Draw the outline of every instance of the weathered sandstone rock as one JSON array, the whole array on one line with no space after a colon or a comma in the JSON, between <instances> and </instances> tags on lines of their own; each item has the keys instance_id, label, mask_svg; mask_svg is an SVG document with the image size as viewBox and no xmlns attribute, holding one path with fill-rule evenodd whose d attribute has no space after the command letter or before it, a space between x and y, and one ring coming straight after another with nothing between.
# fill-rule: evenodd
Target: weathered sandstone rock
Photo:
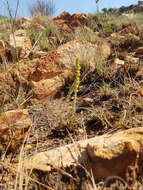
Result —
<instances>
[{"instance_id":1,"label":"weathered sandstone rock","mask_svg":"<svg viewBox=\"0 0 143 190\"><path fill-rule=\"evenodd\" d=\"M81 63L87 71L93 71L95 68L95 61L97 57L101 59L106 59L110 54L110 46L106 43L102 42L99 46L86 41L79 41L75 40L67 43L57 48L55 51L49 52L42 57L35 59L32 61L26 61L24 64L24 61L20 62L18 66L16 65L13 66L8 73L0 73L0 79L8 78L8 77L15 81L19 81L19 83L29 86L33 91L35 98L40 99L44 98L50 95L54 94L70 80L74 80L75 73L76 67L76 58L79 58ZM9 93L12 85L8 80L4 80L8 89L9 86ZM1 89L1 91L4 95L5 90L4 85Z\"/></svg>"},{"instance_id":2,"label":"weathered sandstone rock","mask_svg":"<svg viewBox=\"0 0 143 190\"><path fill-rule=\"evenodd\" d=\"M86 26L89 20L89 16L85 14L81 13L82 14L75 14L71 15L71 14L67 12L64 12L58 16L54 18L53 19L54 24L57 26L64 37L64 39L66 39L68 41L73 39L73 36L76 29L82 27Z\"/></svg>"},{"instance_id":3,"label":"weathered sandstone rock","mask_svg":"<svg viewBox=\"0 0 143 190\"><path fill-rule=\"evenodd\" d=\"M143 47L138 47L136 50L136 56L140 58L143 58Z\"/></svg>"},{"instance_id":4,"label":"weathered sandstone rock","mask_svg":"<svg viewBox=\"0 0 143 190\"><path fill-rule=\"evenodd\" d=\"M127 184L133 185L135 178L136 180L137 170L142 176L143 146L143 128L141 127L139 128L135 128L124 131L118 132L114 134L110 134L101 136L97 136L93 138L80 141L44 152L38 153L34 155L29 159L24 161L25 167L31 169L36 169L44 171L50 171L52 167L58 168L59 167L66 167L72 165L76 165L77 163L84 164L88 161L89 165L87 165L87 169L93 172L95 179L104 179L110 176L119 176L125 179L129 183Z\"/></svg>"},{"instance_id":5,"label":"weathered sandstone rock","mask_svg":"<svg viewBox=\"0 0 143 190\"><path fill-rule=\"evenodd\" d=\"M32 126L32 122L30 118L27 110L13 110L11 111L10 111L3 113L0 114L0 150L2 150L7 147L11 149L12 150L14 149L21 143L25 136L27 130Z\"/></svg>"},{"instance_id":6,"label":"weathered sandstone rock","mask_svg":"<svg viewBox=\"0 0 143 190\"><path fill-rule=\"evenodd\" d=\"M1 106L6 102L10 101L12 97L11 94L15 91L16 87L16 84L11 75L10 70L6 71L8 72L4 72L0 73L0 104Z\"/></svg>"},{"instance_id":7,"label":"weathered sandstone rock","mask_svg":"<svg viewBox=\"0 0 143 190\"><path fill-rule=\"evenodd\" d=\"M85 68L85 69L89 71L93 71L95 68L95 58L99 56L104 59L108 57L110 54L110 48L108 44L104 43L100 45L100 49L96 44L94 44L84 41L78 41L74 40L67 43L59 47L54 53L52 52L48 54L47 55L44 61L40 60L39 61L38 66L36 70L31 77L31 83L30 83L38 99L48 96L58 91L61 87L65 85L66 81L69 79L73 79L75 72L75 66L76 58L80 59L81 63ZM35 79L38 75L40 78Z\"/></svg>"},{"instance_id":8,"label":"weathered sandstone rock","mask_svg":"<svg viewBox=\"0 0 143 190\"><path fill-rule=\"evenodd\" d=\"M63 13L53 19L54 23L60 26L60 27L66 24L69 28L80 27L86 25L89 19L89 16L85 14L81 13L82 14L75 14L71 15L71 14L67 12L63 12Z\"/></svg>"},{"instance_id":9,"label":"weathered sandstone rock","mask_svg":"<svg viewBox=\"0 0 143 190\"><path fill-rule=\"evenodd\" d=\"M116 46L120 46L126 48L128 46L132 46L130 47L134 48L141 44L141 42L139 36L136 35L132 33L125 33L124 35L121 33L113 33L112 35L111 33L110 40L112 44L112 45Z\"/></svg>"},{"instance_id":10,"label":"weathered sandstone rock","mask_svg":"<svg viewBox=\"0 0 143 190\"><path fill-rule=\"evenodd\" d=\"M32 47L30 39L28 35L27 35L25 30L19 29L21 30L17 30L13 33L15 34L10 34L10 45L15 48L15 52L13 51L12 53L13 57L18 58L18 57L23 58L27 57L32 49Z\"/></svg>"},{"instance_id":11,"label":"weathered sandstone rock","mask_svg":"<svg viewBox=\"0 0 143 190\"><path fill-rule=\"evenodd\" d=\"M31 22L31 19L27 17L21 17L23 18L16 19L14 24L14 28L17 30L22 29L26 29L30 26Z\"/></svg>"},{"instance_id":12,"label":"weathered sandstone rock","mask_svg":"<svg viewBox=\"0 0 143 190\"><path fill-rule=\"evenodd\" d=\"M43 79L37 82L31 81L31 87L33 88L34 92L35 93L37 98L39 99L43 99L46 98L46 97L51 95L58 91L59 88L65 84L65 82L63 78L59 76L56 76L50 79Z\"/></svg>"}]
</instances>

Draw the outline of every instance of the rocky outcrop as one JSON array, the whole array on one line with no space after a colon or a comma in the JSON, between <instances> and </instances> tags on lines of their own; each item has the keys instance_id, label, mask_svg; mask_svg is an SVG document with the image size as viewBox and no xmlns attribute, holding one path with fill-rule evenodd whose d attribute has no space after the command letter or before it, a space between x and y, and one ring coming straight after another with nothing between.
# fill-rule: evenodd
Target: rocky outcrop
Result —
<instances>
[{"instance_id":1,"label":"rocky outcrop","mask_svg":"<svg viewBox=\"0 0 143 190\"><path fill-rule=\"evenodd\" d=\"M63 12L63 13L53 19L54 23L59 26L62 27L65 25L67 25L67 28L72 29L70 28L81 27L87 24L89 19L89 16L85 14L81 13L82 14L75 14L71 15L71 14L67 12Z\"/></svg>"},{"instance_id":2,"label":"rocky outcrop","mask_svg":"<svg viewBox=\"0 0 143 190\"><path fill-rule=\"evenodd\" d=\"M58 27L59 31L61 32L64 37L64 38L66 41L73 40L73 36L75 31L79 28L86 26L89 20L89 16L85 14L81 13L82 14L75 14L71 15L71 14L67 12L64 12L58 16L54 18L53 19L54 24Z\"/></svg>"},{"instance_id":3,"label":"rocky outcrop","mask_svg":"<svg viewBox=\"0 0 143 190\"><path fill-rule=\"evenodd\" d=\"M101 59L106 59L110 54L110 47L106 42L101 42L99 46L97 44L93 44L89 42L83 41L78 41L74 40L67 43L57 48L57 50L48 53L42 57L38 59L32 60L34 61L23 63L22 61L18 66L14 66L8 73L0 74L0 79L4 74L4 78L11 77L11 80L17 81L21 84L25 84L32 88L34 95L34 97L38 99L42 99L48 96L55 94L60 88L64 86L67 80L73 80L75 73L75 66L76 58L79 58L81 63L87 71L93 71L95 68L95 60L97 57ZM5 86L9 86L9 92L12 84L9 81L5 80ZM2 87L1 91L4 95L5 87Z\"/></svg>"},{"instance_id":4,"label":"rocky outcrop","mask_svg":"<svg viewBox=\"0 0 143 190\"><path fill-rule=\"evenodd\" d=\"M117 46L122 48L123 49L127 49L125 48L129 46L131 48L128 48L129 52L131 49L134 49L140 45L141 43L140 38L138 36L131 33L127 33L123 35L119 33L113 33L112 35L111 33L110 40L112 45L116 47L117 47Z\"/></svg>"},{"instance_id":5,"label":"rocky outcrop","mask_svg":"<svg viewBox=\"0 0 143 190\"><path fill-rule=\"evenodd\" d=\"M100 50L98 48L98 46L85 41L71 41L61 46L54 52L49 53L46 57L37 61L37 66L35 67L35 71L30 77L29 75L30 80L31 78L30 83L37 98L40 99L44 97L46 97L58 91L61 87L65 85L66 81L69 79L73 79L75 72L75 66L76 58L80 59L81 63L85 68L85 69L89 71L93 71L95 68L95 58L99 55L99 51L101 51L102 51L102 58L107 58L110 54L110 48L108 44L101 44Z\"/></svg>"},{"instance_id":6,"label":"rocky outcrop","mask_svg":"<svg viewBox=\"0 0 143 190\"><path fill-rule=\"evenodd\" d=\"M13 110L11 111L10 111L3 113L0 114L0 151L3 150L5 150L7 148L13 150L21 143L25 136L27 130L32 126L32 122L29 116L28 111L29 110Z\"/></svg>"}]
</instances>

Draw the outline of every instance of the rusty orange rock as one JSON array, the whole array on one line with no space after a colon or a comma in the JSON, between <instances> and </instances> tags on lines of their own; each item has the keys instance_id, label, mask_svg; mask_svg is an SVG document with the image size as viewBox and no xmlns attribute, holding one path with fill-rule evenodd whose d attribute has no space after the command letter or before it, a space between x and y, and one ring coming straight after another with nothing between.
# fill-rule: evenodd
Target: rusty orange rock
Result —
<instances>
[{"instance_id":1,"label":"rusty orange rock","mask_svg":"<svg viewBox=\"0 0 143 190\"><path fill-rule=\"evenodd\" d=\"M101 59L106 59L110 54L110 46L105 43L101 43L99 49L97 44L93 44L86 41L74 40L60 46L55 50L47 53L43 55L43 57L38 58L31 61L26 61L24 64L24 61L20 62L18 66L13 66L8 73L1 73L0 78L8 77L12 79L10 80L18 81L22 84L27 85L32 88L35 98L40 99L44 98L50 95L52 95L59 91L59 89L65 85L67 80L73 80L74 78L76 66L75 67L76 58L80 58L80 64L84 66L87 71L94 71L95 67L95 59L101 55ZM8 80L4 81L10 92L12 90L11 85ZM0 88L4 95L5 88L4 86ZM16 87L12 89L16 92Z\"/></svg>"},{"instance_id":2,"label":"rusty orange rock","mask_svg":"<svg viewBox=\"0 0 143 190\"><path fill-rule=\"evenodd\" d=\"M85 14L81 13L82 14L75 14L71 15L71 14L67 12L63 12L63 13L53 19L53 20L55 24L60 26L62 29L63 25L67 25L67 28L69 28L73 30L74 30L74 28L83 26L87 24L89 19L89 16Z\"/></svg>"},{"instance_id":3,"label":"rusty orange rock","mask_svg":"<svg viewBox=\"0 0 143 190\"><path fill-rule=\"evenodd\" d=\"M142 158L143 150L143 127L138 127L140 128L135 128L111 134L101 136L97 136L93 138L83 140L76 142L47 151L35 154L29 159L24 161L26 168L31 169L36 169L44 171L51 171L51 165L56 168L65 167L72 165L76 165L83 164L87 169L93 173L95 179L105 179L111 176L118 176L123 178L127 182L129 186L133 189L134 185L137 175L137 170L142 176L142 168L143 156Z\"/></svg>"},{"instance_id":4,"label":"rusty orange rock","mask_svg":"<svg viewBox=\"0 0 143 190\"><path fill-rule=\"evenodd\" d=\"M14 149L21 143L25 136L27 130L32 126L32 122L29 116L28 112L29 111L24 109L22 110L14 110L6 112L0 114L0 150L4 150L2 149L8 147L12 150Z\"/></svg>"},{"instance_id":5,"label":"rusty orange rock","mask_svg":"<svg viewBox=\"0 0 143 190\"><path fill-rule=\"evenodd\" d=\"M58 49L54 52L48 53L47 56L36 63L37 64L35 72L30 76L29 77L31 80L31 85L35 94L38 99L41 99L42 97L46 97L58 91L61 87L65 85L66 81L69 79L73 79L75 71L75 66L76 58L79 58L81 63L85 68L85 69L89 71L93 71L95 68L95 59L97 55L98 57L99 51L103 53L101 53L102 58L106 59L110 54L110 49L109 45L104 43L100 46L100 50L99 50L97 45L84 41L78 41L74 40L67 43L57 48Z\"/></svg>"}]
</instances>

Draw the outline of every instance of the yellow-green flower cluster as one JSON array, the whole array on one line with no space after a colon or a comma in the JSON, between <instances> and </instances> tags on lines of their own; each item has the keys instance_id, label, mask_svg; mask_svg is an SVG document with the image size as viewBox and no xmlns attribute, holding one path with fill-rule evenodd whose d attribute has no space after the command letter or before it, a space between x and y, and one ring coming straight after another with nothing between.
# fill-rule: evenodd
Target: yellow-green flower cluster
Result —
<instances>
[{"instance_id":1,"label":"yellow-green flower cluster","mask_svg":"<svg viewBox=\"0 0 143 190\"><path fill-rule=\"evenodd\" d=\"M75 79L72 85L69 90L66 100L66 106L69 102L71 97L73 96L73 104L71 110L69 114L69 122L68 120L69 127L72 126L73 122L74 122L74 118L76 110L77 100L77 94L79 89L80 81L81 71L81 67L79 58L77 58L76 61L76 66ZM64 122L64 115L61 116L61 121Z\"/></svg>"},{"instance_id":2,"label":"yellow-green flower cluster","mask_svg":"<svg viewBox=\"0 0 143 190\"><path fill-rule=\"evenodd\" d=\"M73 114L75 114L76 110L77 99L77 95L79 88L80 82L81 68L80 61L78 57L76 60L76 71L74 85L73 93L74 93L73 109Z\"/></svg>"}]
</instances>

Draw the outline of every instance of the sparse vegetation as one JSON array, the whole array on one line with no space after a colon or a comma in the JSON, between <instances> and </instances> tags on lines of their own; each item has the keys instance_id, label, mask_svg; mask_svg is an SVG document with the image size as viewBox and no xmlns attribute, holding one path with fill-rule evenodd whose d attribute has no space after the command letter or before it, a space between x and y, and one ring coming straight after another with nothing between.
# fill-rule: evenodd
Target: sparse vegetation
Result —
<instances>
[{"instance_id":1,"label":"sparse vegetation","mask_svg":"<svg viewBox=\"0 0 143 190\"><path fill-rule=\"evenodd\" d=\"M42 16L37 14L33 19L31 25L31 26L28 30L29 35L32 42L33 47L39 47L40 50L48 51L56 48L61 42L63 37L62 36L62 35L55 24L53 22L51 18L47 16Z\"/></svg>"},{"instance_id":2,"label":"sparse vegetation","mask_svg":"<svg viewBox=\"0 0 143 190\"><path fill-rule=\"evenodd\" d=\"M98 75L104 78L105 76L105 78L108 77L109 73L109 68L104 60L99 56L99 58L95 59L95 69Z\"/></svg>"},{"instance_id":3,"label":"sparse vegetation","mask_svg":"<svg viewBox=\"0 0 143 190\"><path fill-rule=\"evenodd\" d=\"M23 169L23 159L31 156L36 152L40 152L76 141L121 130L143 126L143 68L142 63L143 55L143 16L142 12L136 12L132 16L128 11L134 7L121 7L118 11L113 9L103 9L101 13L86 15L76 15L72 16L68 13L63 13L61 17L52 19L50 16L55 13L55 7L52 1L41 1L37 0L31 7L32 18L27 21L28 25L21 24L17 24L18 19L14 19L14 22L7 18L0 17L0 114L13 110L28 110L33 125L24 136L27 129L24 128L22 132L17 135L15 140L13 128L13 124L9 123L10 129L8 135L3 135L0 127L0 189L3 190L58 190L77 190L82 190L97 189L114 189L122 185L115 180L106 187L106 179L94 180L92 175L82 166L78 165L65 168L52 168L51 172L33 170L35 171L31 171ZM25 48L18 46L20 54L23 50L25 52L14 61L14 53L16 48L11 46L9 37L12 32L16 31L18 26L18 29L26 31L26 40L30 38L30 44ZM101 47L104 42L111 50L110 56L104 57L104 53ZM136 183L143 189L143 182L136 179ZM17 120L14 124L18 129L22 122ZM4 132L6 124L2 121L0 123ZM11 29L10 23L15 23L13 31ZM87 48L82 51L82 45L87 44ZM23 143L17 141L23 137ZM76 18L72 23L70 18ZM86 17L88 22L82 20ZM88 48L94 52L88 52ZM86 49L88 53L84 55L85 50ZM138 176L142 175L138 170ZM138 3L142 6L142 1ZM121 189L124 189L123 184Z\"/></svg>"},{"instance_id":4,"label":"sparse vegetation","mask_svg":"<svg viewBox=\"0 0 143 190\"><path fill-rule=\"evenodd\" d=\"M5 18L1 17L3 18L0 18L0 27L1 25L0 30L0 39L3 40L8 41L9 35L11 31L10 24L10 19L3 17Z\"/></svg>"},{"instance_id":5,"label":"sparse vegetation","mask_svg":"<svg viewBox=\"0 0 143 190\"><path fill-rule=\"evenodd\" d=\"M73 104L71 109L69 113L68 120L69 121L65 122L65 118L64 113L62 113L61 118L61 125L64 125L66 122L66 124L69 130L70 129L74 128L75 123L75 119L77 104L78 100L77 97L79 89L80 82L81 78L81 66L80 59L78 58L76 58L76 66L75 79L73 83L69 89L65 104L65 107L67 110L68 104L70 101L71 97L73 97Z\"/></svg>"}]
</instances>

